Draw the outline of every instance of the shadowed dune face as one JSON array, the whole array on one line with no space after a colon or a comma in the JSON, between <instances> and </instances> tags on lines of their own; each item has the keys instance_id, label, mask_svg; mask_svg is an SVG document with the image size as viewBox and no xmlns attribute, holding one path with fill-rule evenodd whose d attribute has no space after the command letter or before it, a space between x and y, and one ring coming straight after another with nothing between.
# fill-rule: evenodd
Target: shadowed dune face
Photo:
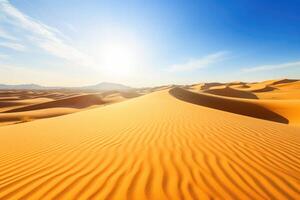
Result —
<instances>
[{"instance_id":1,"label":"shadowed dune face","mask_svg":"<svg viewBox=\"0 0 300 200\"><path fill-rule=\"evenodd\" d=\"M10 101L19 100L19 98L17 97L0 97L0 102L3 101Z\"/></svg>"},{"instance_id":2,"label":"shadowed dune face","mask_svg":"<svg viewBox=\"0 0 300 200\"><path fill-rule=\"evenodd\" d=\"M224 87L226 88L216 89L210 89L203 91L206 93L217 95L231 97L243 98L250 99L258 99L256 95L250 92L246 91L242 91L234 89L229 87Z\"/></svg>"},{"instance_id":3,"label":"shadowed dune face","mask_svg":"<svg viewBox=\"0 0 300 200\"><path fill-rule=\"evenodd\" d=\"M79 108L77 109L88 107L94 105L100 105L105 103L98 95L90 94L88 95L84 95L72 97L44 103L32 105L24 107L14 109L6 111L3 113L18 112L29 111L34 110L50 108L64 107L69 108Z\"/></svg>"},{"instance_id":4,"label":"shadowed dune face","mask_svg":"<svg viewBox=\"0 0 300 200\"><path fill-rule=\"evenodd\" d=\"M279 84L276 85L276 88L281 89L287 90L292 89L292 90L295 89L300 89L300 82L299 80L297 81L287 83Z\"/></svg>"},{"instance_id":5,"label":"shadowed dune face","mask_svg":"<svg viewBox=\"0 0 300 200\"><path fill-rule=\"evenodd\" d=\"M203 94L191 92L177 87L169 91L170 94L179 99L187 102L215 109L217 109L237 114L239 114L256 118L268 120L276 122L284 123L288 124L288 120L280 115L265 108L259 105L248 102L240 101L232 99L221 98L216 96L211 96Z\"/></svg>"},{"instance_id":6,"label":"shadowed dune face","mask_svg":"<svg viewBox=\"0 0 300 200\"><path fill-rule=\"evenodd\" d=\"M285 79L280 80L271 80L260 82L249 83L243 82L219 83L207 83L195 84L182 87L182 88L198 92L200 91L221 96L232 97L247 99L272 99L281 100L296 99L300 99L300 80Z\"/></svg>"},{"instance_id":7,"label":"shadowed dune face","mask_svg":"<svg viewBox=\"0 0 300 200\"><path fill-rule=\"evenodd\" d=\"M23 105L25 104L21 102L9 101L0 101L0 107L5 107L18 106Z\"/></svg>"},{"instance_id":8,"label":"shadowed dune face","mask_svg":"<svg viewBox=\"0 0 300 200\"><path fill-rule=\"evenodd\" d=\"M242 82L238 81L239 82L232 82L225 84L228 86L245 86L246 84L246 82Z\"/></svg>"},{"instance_id":9,"label":"shadowed dune face","mask_svg":"<svg viewBox=\"0 0 300 200\"><path fill-rule=\"evenodd\" d=\"M52 91L37 91L19 90L14 90L10 91L2 90L4 91L0 91L0 98L4 98L2 97L9 98L14 98L14 100L22 100L40 98L49 98L53 100L56 100L69 97L76 95L79 95L78 92L64 91L58 91L60 92Z\"/></svg>"},{"instance_id":10,"label":"shadowed dune face","mask_svg":"<svg viewBox=\"0 0 300 200\"><path fill-rule=\"evenodd\" d=\"M25 111L21 112L1 113L0 114L0 122L6 122L9 124L21 123L26 122L32 121L38 119L54 117L71 113L78 112L78 109L70 108L47 108L49 109L44 109Z\"/></svg>"},{"instance_id":11,"label":"shadowed dune face","mask_svg":"<svg viewBox=\"0 0 300 200\"><path fill-rule=\"evenodd\" d=\"M119 94L119 95L125 98L134 98L142 95L136 92L121 92L117 94Z\"/></svg>"},{"instance_id":12,"label":"shadowed dune face","mask_svg":"<svg viewBox=\"0 0 300 200\"><path fill-rule=\"evenodd\" d=\"M287 79L284 79L280 80L272 80L255 83L249 83L247 84L248 88L234 87L234 89L251 92L255 94L259 99L289 100L290 99L300 99L300 91L299 93L300 85L300 81L298 80Z\"/></svg>"},{"instance_id":13,"label":"shadowed dune face","mask_svg":"<svg viewBox=\"0 0 300 200\"><path fill-rule=\"evenodd\" d=\"M41 90L43 91L35 90L30 91L28 90L0 90L0 126L31 121L38 119L54 117L68 114L94 108L105 104L106 105L119 102L142 95L142 94L134 90L125 92L111 91L95 93L97 92L70 90Z\"/></svg>"},{"instance_id":14,"label":"shadowed dune face","mask_svg":"<svg viewBox=\"0 0 300 200\"><path fill-rule=\"evenodd\" d=\"M235 88L246 89L250 87L250 86L246 84L243 84L239 85L230 85L231 88Z\"/></svg>"},{"instance_id":15,"label":"shadowed dune face","mask_svg":"<svg viewBox=\"0 0 300 200\"><path fill-rule=\"evenodd\" d=\"M299 80L293 79L283 79L281 80L275 81L269 85L274 85L283 84L296 82Z\"/></svg>"},{"instance_id":16,"label":"shadowed dune face","mask_svg":"<svg viewBox=\"0 0 300 200\"><path fill-rule=\"evenodd\" d=\"M268 86L264 86L263 88L257 89L252 90L252 92L270 92L274 90L275 90L275 88Z\"/></svg>"},{"instance_id":17,"label":"shadowed dune face","mask_svg":"<svg viewBox=\"0 0 300 200\"><path fill-rule=\"evenodd\" d=\"M111 95L120 96L126 98L133 98L143 95L138 92L134 91L119 92L121 91L107 91L100 94L102 95L99 96L103 97L106 97Z\"/></svg>"},{"instance_id":18,"label":"shadowed dune face","mask_svg":"<svg viewBox=\"0 0 300 200\"><path fill-rule=\"evenodd\" d=\"M221 83L216 83L212 82L214 83L205 83L201 86L201 90L207 90L211 88L212 87L218 86L222 86L225 84Z\"/></svg>"}]
</instances>

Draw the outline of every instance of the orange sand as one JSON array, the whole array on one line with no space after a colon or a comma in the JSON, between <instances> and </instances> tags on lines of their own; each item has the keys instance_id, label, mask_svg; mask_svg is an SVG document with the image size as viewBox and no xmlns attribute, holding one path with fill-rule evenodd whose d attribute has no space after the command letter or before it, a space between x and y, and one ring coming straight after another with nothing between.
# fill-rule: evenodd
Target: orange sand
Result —
<instances>
[{"instance_id":1,"label":"orange sand","mask_svg":"<svg viewBox=\"0 0 300 200\"><path fill-rule=\"evenodd\" d=\"M227 98L227 105L230 101L249 103L247 99L222 97L216 95L195 93L178 88L159 91L115 104L63 116L8 126L0 127L0 199L155 199L281 199L300 199L300 126L277 122L246 116L218 108L201 104L204 96L219 102ZM254 112L269 112L273 112L266 102L256 105ZM300 115L294 112L296 118ZM260 100L252 99L251 102Z\"/></svg>"},{"instance_id":2,"label":"orange sand","mask_svg":"<svg viewBox=\"0 0 300 200\"><path fill-rule=\"evenodd\" d=\"M31 121L38 119L59 116L97 107L100 105L109 104L122 101L139 96L140 94L133 92L121 92L112 91L98 94L94 93L90 94L79 93L43 91L0 91L0 126L8 125L17 123L21 123Z\"/></svg>"}]
</instances>

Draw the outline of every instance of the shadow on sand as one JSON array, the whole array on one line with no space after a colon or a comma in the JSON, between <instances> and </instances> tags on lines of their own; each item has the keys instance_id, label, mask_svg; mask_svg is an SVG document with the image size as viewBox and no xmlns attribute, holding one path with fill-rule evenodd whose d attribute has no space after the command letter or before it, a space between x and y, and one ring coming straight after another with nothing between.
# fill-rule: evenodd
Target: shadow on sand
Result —
<instances>
[{"instance_id":1,"label":"shadow on sand","mask_svg":"<svg viewBox=\"0 0 300 200\"><path fill-rule=\"evenodd\" d=\"M205 106L211 108L229 112L256 118L272 121L281 123L288 124L289 121L285 118L278 114L261 106L251 102L247 102L234 99L224 98L211 95L196 93L182 89L182 88L177 87L170 90L169 93L173 96L180 100L184 101L198 105Z\"/></svg>"}]
</instances>

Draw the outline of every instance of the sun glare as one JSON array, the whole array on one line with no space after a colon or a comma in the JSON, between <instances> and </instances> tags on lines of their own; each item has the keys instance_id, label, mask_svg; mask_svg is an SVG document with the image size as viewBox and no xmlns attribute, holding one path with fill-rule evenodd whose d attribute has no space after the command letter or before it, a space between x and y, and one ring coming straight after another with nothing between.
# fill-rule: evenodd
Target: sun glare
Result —
<instances>
[{"instance_id":1,"label":"sun glare","mask_svg":"<svg viewBox=\"0 0 300 200\"><path fill-rule=\"evenodd\" d=\"M101 58L100 63L101 61L101 66L104 72L108 76L113 77L117 77L122 78L130 76L134 74L136 68L139 61L138 50L131 45L124 43L118 43L112 42L107 44L102 47L103 48L102 52L100 56Z\"/></svg>"}]
</instances>

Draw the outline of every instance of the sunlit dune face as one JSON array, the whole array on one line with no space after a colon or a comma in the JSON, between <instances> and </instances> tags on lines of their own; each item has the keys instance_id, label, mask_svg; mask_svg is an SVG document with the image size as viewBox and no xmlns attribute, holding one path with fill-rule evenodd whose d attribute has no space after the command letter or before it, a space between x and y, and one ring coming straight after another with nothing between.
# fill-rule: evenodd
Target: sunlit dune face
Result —
<instances>
[{"instance_id":1,"label":"sunlit dune face","mask_svg":"<svg viewBox=\"0 0 300 200\"><path fill-rule=\"evenodd\" d=\"M102 47L102 55L100 55L102 68L105 74L110 77L116 77L123 78L128 77L134 75L135 71L136 68L139 61L139 58L137 49L130 44L112 42L107 44Z\"/></svg>"}]
</instances>

